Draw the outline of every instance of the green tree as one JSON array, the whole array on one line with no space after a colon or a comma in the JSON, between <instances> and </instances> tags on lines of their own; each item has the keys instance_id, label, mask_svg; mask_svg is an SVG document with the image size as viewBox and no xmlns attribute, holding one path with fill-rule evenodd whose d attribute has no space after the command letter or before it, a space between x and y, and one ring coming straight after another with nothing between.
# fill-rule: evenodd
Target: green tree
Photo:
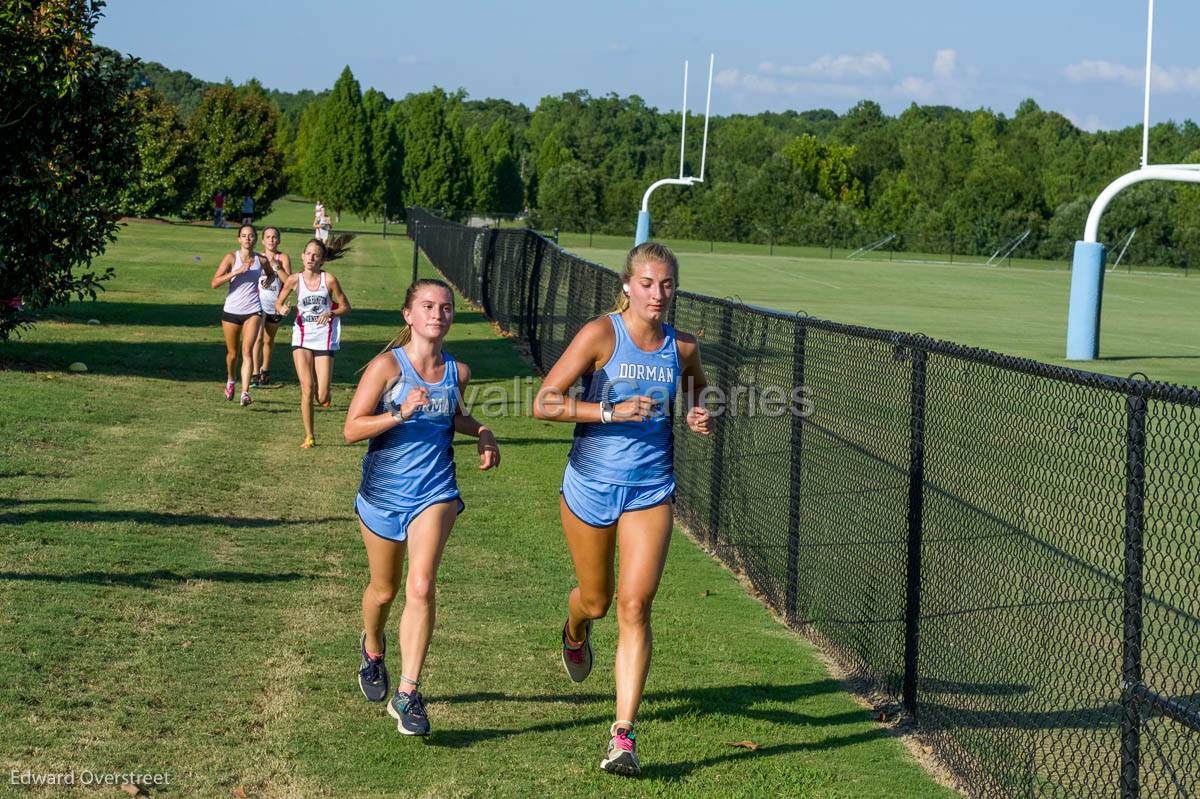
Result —
<instances>
[{"instance_id":1,"label":"green tree","mask_svg":"<svg viewBox=\"0 0 1200 799\"><path fill-rule=\"evenodd\" d=\"M339 222L342 210L347 209L360 214L372 211L374 169L372 159L371 135L359 85L347 65L336 82L330 95L322 104L315 134L308 142L304 168L304 187L309 194L320 198L325 205L333 209Z\"/></svg>"},{"instance_id":2,"label":"green tree","mask_svg":"<svg viewBox=\"0 0 1200 799\"><path fill-rule=\"evenodd\" d=\"M156 90L140 89L133 93L133 104L137 114L135 129L139 166L123 190L120 206L123 214L138 216L178 214L194 192L196 175L194 150L185 125L176 107L168 102Z\"/></svg>"},{"instance_id":3,"label":"green tree","mask_svg":"<svg viewBox=\"0 0 1200 799\"><path fill-rule=\"evenodd\" d=\"M189 130L196 149L198 174L195 192L185 209L185 214L200 219L211 213L211 198L218 189L223 190L229 203L235 207L243 195L254 197L256 214L263 215L269 212L272 203L283 194L285 183L283 171L284 157L274 146L278 115L273 105L254 92L224 86L209 90L189 123Z\"/></svg>"},{"instance_id":4,"label":"green tree","mask_svg":"<svg viewBox=\"0 0 1200 799\"><path fill-rule=\"evenodd\" d=\"M306 106L300 117L296 134L292 144L291 154L287 161L286 172L287 181L290 189L312 198L315 194L306 184L307 164L311 144L316 138L321 115L322 99L317 99Z\"/></svg>"},{"instance_id":5,"label":"green tree","mask_svg":"<svg viewBox=\"0 0 1200 799\"><path fill-rule=\"evenodd\" d=\"M538 200L538 206L546 225L577 230L585 230L591 225L596 213L596 189L594 175L580 163L572 161L550 170L541 182Z\"/></svg>"},{"instance_id":6,"label":"green tree","mask_svg":"<svg viewBox=\"0 0 1200 799\"><path fill-rule=\"evenodd\" d=\"M0 125L9 148L0 177L0 341L31 323L11 299L19 297L28 308L38 309L74 298L95 297L101 282L112 276L112 267L97 276L90 263L115 237L119 222L112 211L119 206L120 195L136 164L135 110L127 92L130 64L111 52L101 52L91 41L104 4L98 0L9 0L0 5Z\"/></svg>"},{"instance_id":7,"label":"green tree","mask_svg":"<svg viewBox=\"0 0 1200 799\"><path fill-rule=\"evenodd\" d=\"M518 213L522 208L524 197L524 184L521 178L515 135L511 125L506 117L499 117L489 128L486 137L486 145L492 159L496 185L495 210L504 213Z\"/></svg>"},{"instance_id":8,"label":"green tree","mask_svg":"<svg viewBox=\"0 0 1200 799\"><path fill-rule=\"evenodd\" d=\"M467 131L464 138L465 146L465 156L470 177L471 188L467 204L470 210L485 212L495 210L497 205L497 183L493 160L486 143L484 134L479 125L474 123Z\"/></svg>"},{"instance_id":9,"label":"green tree","mask_svg":"<svg viewBox=\"0 0 1200 799\"><path fill-rule=\"evenodd\" d=\"M386 212L393 217L401 216L404 204L403 193L403 154L401 132L397 122L398 116L391 113L389 102L383 94L370 88L364 95L363 101L371 136L372 163L373 167L371 211L382 216Z\"/></svg>"},{"instance_id":10,"label":"green tree","mask_svg":"<svg viewBox=\"0 0 1200 799\"><path fill-rule=\"evenodd\" d=\"M466 203L468 191L467 170L458 133L452 128L457 121L448 116L449 99L442 89L435 87L432 91L412 96L406 100L407 123L405 128L403 176L406 189L406 199L409 204L435 209L461 209Z\"/></svg>"}]
</instances>

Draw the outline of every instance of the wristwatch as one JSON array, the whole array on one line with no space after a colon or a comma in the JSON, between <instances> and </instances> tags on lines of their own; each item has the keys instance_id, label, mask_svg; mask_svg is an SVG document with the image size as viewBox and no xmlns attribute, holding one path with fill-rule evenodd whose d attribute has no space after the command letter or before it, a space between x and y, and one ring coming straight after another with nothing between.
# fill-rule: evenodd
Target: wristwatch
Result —
<instances>
[{"instance_id":1,"label":"wristwatch","mask_svg":"<svg viewBox=\"0 0 1200 799\"><path fill-rule=\"evenodd\" d=\"M607 424L613 422L614 404L610 401L606 399L601 401L601 418L603 423Z\"/></svg>"}]
</instances>

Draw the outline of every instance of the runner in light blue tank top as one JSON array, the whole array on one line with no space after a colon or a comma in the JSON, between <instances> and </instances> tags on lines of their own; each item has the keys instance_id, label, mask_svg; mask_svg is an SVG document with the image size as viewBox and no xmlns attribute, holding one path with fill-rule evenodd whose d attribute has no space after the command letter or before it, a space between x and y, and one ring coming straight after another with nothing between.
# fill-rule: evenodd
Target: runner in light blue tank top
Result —
<instances>
[{"instance_id":1,"label":"runner in light blue tank top","mask_svg":"<svg viewBox=\"0 0 1200 799\"><path fill-rule=\"evenodd\" d=\"M560 513L578 584L568 595L567 619L562 629L562 662L571 681L582 682L592 670L591 622L606 615L615 593L619 597L616 720L610 727L610 743L599 767L610 773L632 775L640 773L634 724L650 662L650 608L662 574L670 539L674 490L673 414L677 392L683 393L687 429L705 436L712 431L712 420L698 400L706 384L696 338L665 323L678 278L678 265L669 248L651 242L634 248L627 257L616 311L583 326L546 377L534 407L537 418L577 423L561 489ZM614 586L614 553L621 550L619 579ZM583 394L577 401L568 392L580 380Z\"/></svg>"},{"instance_id":2,"label":"runner in light blue tank top","mask_svg":"<svg viewBox=\"0 0 1200 799\"><path fill-rule=\"evenodd\" d=\"M349 443L370 439L362 468L362 481L354 503L370 569L370 581L362 597L363 631L360 637L359 689L368 701L388 702L387 709L403 735L427 735L431 729L418 686L434 623L437 568L454 522L464 507L457 487L452 445L455 432L479 438L480 469L487 470L499 465L499 451L493 434L463 410L460 399L470 379L470 368L441 349L453 318L454 296L447 283L428 279L415 282L407 292L402 312L408 327L367 365L351 403L343 434ZM385 662L387 616L403 579L405 558L408 562L404 607L399 630L402 672L393 695Z\"/></svg>"},{"instance_id":3,"label":"runner in light blue tank top","mask_svg":"<svg viewBox=\"0 0 1200 799\"><path fill-rule=\"evenodd\" d=\"M419 408L407 421L371 439L363 463L359 498L378 509L418 513L428 505L458 497L452 448L453 422L457 409L458 370L456 361L446 351L442 352L445 367L443 379L435 384L426 383L415 371L403 346L390 350L400 368L400 382L386 395L381 397L374 413L384 414L387 404L400 407L412 388L423 387L428 395L428 403Z\"/></svg>"},{"instance_id":4,"label":"runner in light blue tank top","mask_svg":"<svg viewBox=\"0 0 1200 799\"><path fill-rule=\"evenodd\" d=\"M679 363L674 329L669 325L663 324L664 338L662 346L653 352L642 351L632 342L620 314L608 314L617 340L612 356L601 369L583 376L583 401L597 403L606 400L616 404L637 396L653 397L655 407L650 419L635 425L617 425L583 422L576 424L575 437L569 459L570 466L581 476L604 483L631 486L664 483L673 479L673 453L672 412L678 383Z\"/></svg>"}]
</instances>

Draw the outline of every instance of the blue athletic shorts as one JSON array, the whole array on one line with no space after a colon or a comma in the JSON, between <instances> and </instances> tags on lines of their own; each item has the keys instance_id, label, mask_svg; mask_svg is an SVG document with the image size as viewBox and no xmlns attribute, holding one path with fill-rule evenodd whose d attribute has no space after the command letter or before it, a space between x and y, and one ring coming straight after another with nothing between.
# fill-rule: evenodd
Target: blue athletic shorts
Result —
<instances>
[{"instance_id":1,"label":"blue athletic shorts","mask_svg":"<svg viewBox=\"0 0 1200 799\"><path fill-rule=\"evenodd\" d=\"M576 517L590 526L603 528L611 526L617 522L622 513L650 508L674 500L675 484L673 477L664 482L651 485L628 486L605 483L582 476L568 463L565 470L561 491L567 506Z\"/></svg>"},{"instance_id":2,"label":"blue athletic shorts","mask_svg":"<svg viewBox=\"0 0 1200 799\"><path fill-rule=\"evenodd\" d=\"M437 496L410 506L403 511L391 511L379 509L370 503L360 494L356 495L355 506L356 513L365 526L373 533L382 538L399 542L406 541L408 525L422 512L433 505L452 500L457 500L459 514L465 510L465 505L456 489L443 495Z\"/></svg>"}]
</instances>

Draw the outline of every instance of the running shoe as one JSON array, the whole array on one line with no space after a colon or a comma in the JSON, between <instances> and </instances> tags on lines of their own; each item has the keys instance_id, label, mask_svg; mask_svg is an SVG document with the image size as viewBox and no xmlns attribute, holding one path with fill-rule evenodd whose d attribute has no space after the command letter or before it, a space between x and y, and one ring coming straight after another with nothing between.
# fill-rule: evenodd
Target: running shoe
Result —
<instances>
[{"instance_id":1,"label":"running shoe","mask_svg":"<svg viewBox=\"0 0 1200 799\"><path fill-rule=\"evenodd\" d=\"M251 397L248 391L242 391L240 399L240 405L243 407L247 406L252 403Z\"/></svg>"},{"instance_id":2,"label":"running shoe","mask_svg":"<svg viewBox=\"0 0 1200 799\"><path fill-rule=\"evenodd\" d=\"M576 683L580 683L588 677L593 667L593 655L590 643L590 633L592 621L588 620L585 626L585 635L583 643L577 647L568 646L567 627L565 623L562 633L562 662L571 680Z\"/></svg>"},{"instance_id":3,"label":"running shoe","mask_svg":"<svg viewBox=\"0 0 1200 799\"><path fill-rule=\"evenodd\" d=\"M382 702L388 698L389 690L389 680L384 658L386 651L386 640L382 640L385 651L375 658L369 657L365 649L365 631L361 634L360 643L361 664L358 674L358 685L365 698L371 702Z\"/></svg>"},{"instance_id":4,"label":"running shoe","mask_svg":"<svg viewBox=\"0 0 1200 799\"><path fill-rule=\"evenodd\" d=\"M422 695L415 689L410 693L398 691L394 693L388 705L388 714L396 719L398 724L397 728L400 733L406 735L423 736L431 733Z\"/></svg>"},{"instance_id":5,"label":"running shoe","mask_svg":"<svg viewBox=\"0 0 1200 799\"><path fill-rule=\"evenodd\" d=\"M224 395L227 401L232 401L235 390L235 381L230 380L226 383Z\"/></svg>"},{"instance_id":6,"label":"running shoe","mask_svg":"<svg viewBox=\"0 0 1200 799\"><path fill-rule=\"evenodd\" d=\"M250 380L249 387L253 387L255 388L260 385L259 380L259 374L255 373L257 374L252 375Z\"/></svg>"},{"instance_id":7,"label":"running shoe","mask_svg":"<svg viewBox=\"0 0 1200 799\"><path fill-rule=\"evenodd\" d=\"M261 371L259 375L258 385L262 387L266 387L271 385L268 371Z\"/></svg>"},{"instance_id":8,"label":"running shoe","mask_svg":"<svg viewBox=\"0 0 1200 799\"><path fill-rule=\"evenodd\" d=\"M301 448L305 449L309 449L315 447L315 439L311 437L304 438Z\"/></svg>"},{"instance_id":9,"label":"running shoe","mask_svg":"<svg viewBox=\"0 0 1200 799\"><path fill-rule=\"evenodd\" d=\"M636 752L636 737L633 729L621 728L614 731L608 745L606 757L600 762L600 768L609 773L625 776L638 776L640 772L640 764Z\"/></svg>"},{"instance_id":10,"label":"running shoe","mask_svg":"<svg viewBox=\"0 0 1200 799\"><path fill-rule=\"evenodd\" d=\"M318 401L317 405L318 404L324 409L329 409L331 406L331 399L327 399L324 401Z\"/></svg>"}]
</instances>

